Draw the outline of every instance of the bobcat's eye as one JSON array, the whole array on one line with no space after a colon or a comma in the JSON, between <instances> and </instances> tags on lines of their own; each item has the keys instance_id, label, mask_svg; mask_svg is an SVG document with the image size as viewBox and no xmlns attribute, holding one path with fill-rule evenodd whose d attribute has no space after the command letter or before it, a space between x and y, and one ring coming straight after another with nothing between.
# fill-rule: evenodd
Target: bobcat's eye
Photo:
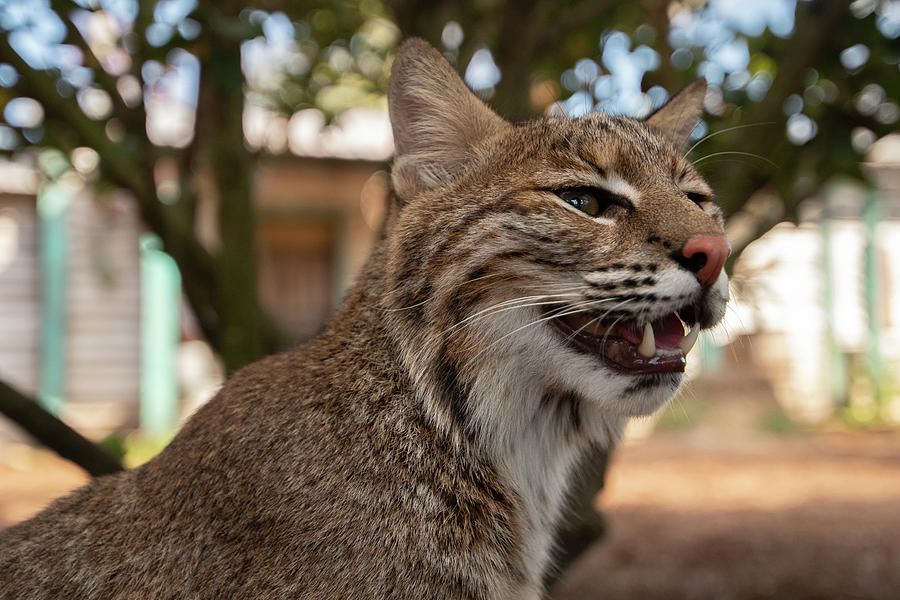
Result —
<instances>
[{"instance_id":1,"label":"bobcat's eye","mask_svg":"<svg viewBox=\"0 0 900 600\"><path fill-rule=\"evenodd\" d=\"M604 213L613 206L626 208L631 205L626 199L616 195L605 189L589 187L579 187L560 190L555 192L562 200L593 218Z\"/></svg>"},{"instance_id":2,"label":"bobcat's eye","mask_svg":"<svg viewBox=\"0 0 900 600\"><path fill-rule=\"evenodd\" d=\"M702 207L703 203L712 201L710 197L705 194L700 193L696 192L685 192L686 196L693 202L697 205Z\"/></svg>"}]
</instances>

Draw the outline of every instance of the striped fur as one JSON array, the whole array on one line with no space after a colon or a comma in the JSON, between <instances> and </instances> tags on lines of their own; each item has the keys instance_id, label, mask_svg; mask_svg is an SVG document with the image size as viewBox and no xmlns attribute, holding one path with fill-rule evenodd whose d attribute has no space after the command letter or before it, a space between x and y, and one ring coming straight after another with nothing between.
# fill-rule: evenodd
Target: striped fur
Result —
<instances>
[{"instance_id":1,"label":"striped fur","mask_svg":"<svg viewBox=\"0 0 900 600\"><path fill-rule=\"evenodd\" d=\"M88 598L535 599L543 595L542 583L575 461L591 446L613 444L628 417L651 413L675 393L681 374L628 375L611 370L594 356L575 351L547 321L547 314L582 313L641 323L690 305L705 328L720 320L728 296L725 276L707 290L672 256L692 234L722 231L722 216L710 202L694 203L684 193L712 194L679 150L698 114L702 88L690 87L646 123L595 114L575 120L548 118L515 125L505 122L472 96L438 53L419 40L405 42L395 62L389 98L398 152L393 173L395 197L381 240L341 309L318 339L237 372L158 457L134 471L100 479L52 505L36 518L0 533L0 599ZM628 198L633 208L592 219L564 202L551 190L580 185L607 186Z\"/></svg>"}]
</instances>

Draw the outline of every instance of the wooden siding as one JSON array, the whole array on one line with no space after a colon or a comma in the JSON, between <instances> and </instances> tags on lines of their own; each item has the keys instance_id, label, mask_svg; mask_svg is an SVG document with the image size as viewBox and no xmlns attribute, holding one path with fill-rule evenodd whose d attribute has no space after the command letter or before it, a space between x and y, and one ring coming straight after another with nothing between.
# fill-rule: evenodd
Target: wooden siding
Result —
<instances>
[{"instance_id":1,"label":"wooden siding","mask_svg":"<svg viewBox=\"0 0 900 600\"><path fill-rule=\"evenodd\" d=\"M36 395L39 385L40 352L39 347L39 323L40 319L38 235L34 196L11 194L0 194L0 378L28 395Z\"/></svg>"},{"instance_id":2,"label":"wooden siding","mask_svg":"<svg viewBox=\"0 0 900 600\"><path fill-rule=\"evenodd\" d=\"M298 340L314 334L334 308L369 252L383 205L383 180L371 176L384 167L379 163L294 158L265 161L256 174L255 199L259 217L260 300L280 324ZM140 254L138 242L142 229L134 202L121 194L96 198L88 187L72 196L67 215L68 237L65 340L65 401L60 416L89 435L101 435L112 429L136 425L140 392ZM34 195L8 192L0 194L0 377L30 394L38 393L41 362L40 335L41 308L39 238ZM15 246L14 258L3 263L2 248Z\"/></svg>"},{"instance_id":3,"label":"wooden siding","mask_svg":"<svg viewBox=\"0 0 900 600\"><path fill-rule=\"evenodd\" d=\"M384 181L375 174L383 174L384 164L371 162L299 158L268 159L259 165L256 176L255 202L262 221L269 219L280 219L296 222L304 220L310 223L320 222L323 218L332 220L335 225L334 253L330 267L335 278L332 298L333 304L337 304L367 258L375 239L386 194L386 175ZM372 222L367 222L365 213L373 213Z\"/></svg>"},{"instance_id":4,"label":"wooden siding","mask_svg":"<svg viewBox=\"0 0 900 600\"><path fill-rule=\"evenodd\" d=\"M66 402L62 413L73 425L100 430L136 424L140 390L140 254L138 241L141 229L135 203L123 195L111 195L96 200L83 191L72 198L68 214L69 242L66 330Z\"/></svg>"},{"instance_id":5,"label":"wooden siding","mask_svg":"<svg viewBox=\"0 0 900 600\"><path fill-rule=\"evenodd\" d=\"M283 220L266 218L259 224L259 291L261 304L282 328L297 341L316 335L331 312L333 304L333 271L335 234L333 225L327 220L315 221L300 219Z\"/></svg>"}]
</instances>

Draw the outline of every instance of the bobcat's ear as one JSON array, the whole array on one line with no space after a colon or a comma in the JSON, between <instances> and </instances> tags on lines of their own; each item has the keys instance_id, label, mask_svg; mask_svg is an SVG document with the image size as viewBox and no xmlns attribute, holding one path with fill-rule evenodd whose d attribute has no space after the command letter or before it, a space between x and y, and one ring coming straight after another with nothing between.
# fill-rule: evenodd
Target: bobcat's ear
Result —
<instances>
[{"instance_id":1,"label":"bobcat's ear","mask_svg":"<svg viewBox=\"0 0 900 600\"><path fill-rule=\"evenodd\" d=\"M471 151L479 142L510 125L495 114L471 92L446 60L424 40L412 38L402 44L394 60L388 93L389 111L395 145L395 159L392 170L392 181L395 192L401 200L409 199L419 192L448 183L464 168L467 161L471 159Z\"/></svg>"},{"instance_id":2,"label":"bobcat's ear","mask_svg":"<svg viewBox=\"0 0 900 600\"><path fill-rule=\"evenodd\" d=\"M686 148L691 133L703 113L704 100L707 87L706 80L701 78L694 81L677 93L665 104L646 119L647 124L659 130L672 140L676 147L682 150Z\"/></svg>"}]
</instances>

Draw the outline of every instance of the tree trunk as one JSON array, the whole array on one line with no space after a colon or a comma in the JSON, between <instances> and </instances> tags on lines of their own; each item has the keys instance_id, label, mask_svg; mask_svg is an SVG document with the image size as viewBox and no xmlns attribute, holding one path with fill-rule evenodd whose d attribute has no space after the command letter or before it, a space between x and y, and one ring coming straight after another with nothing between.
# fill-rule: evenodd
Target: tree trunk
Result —
<instances>
[{"instance_id":1,"label":"tree trunk","mask_svg":"<svg viewBox=\"0 0 900 600\"><path fill-rule=\"evenodd\" d=\"M210 173L212 191L217 208L220 245L214 256L216 285L215 302L219 319L217 348L228 373L260 358L274 344L264 344L263 315L258 303L256 261L256 220L252 196L252 172L256 164L244 143L242 120L244 109L243 76L241 69L240 39L230 38L213 29L210 33L208 52L200 75L195 151L203 172ZM219 5L219 10L233 12L224 16L236 19L238 10Z\"/></svg>"},{"instance_id":2,"label":"tree trunk","mask_svg":"<svg viewBox=\"0 0 900 600\"><path fill-rule=\"evenodd\" d=\"M529 26L529 18L534 8L535 0L518 1L514 0L507 0L503 15L494 58L501 72L501 79L491 103L503 117L513 121L521 121L536 116L530 100L530 90L532 82L532 74L538 57L535 56L538 30Z\"/></svg>"}]
</instances>

